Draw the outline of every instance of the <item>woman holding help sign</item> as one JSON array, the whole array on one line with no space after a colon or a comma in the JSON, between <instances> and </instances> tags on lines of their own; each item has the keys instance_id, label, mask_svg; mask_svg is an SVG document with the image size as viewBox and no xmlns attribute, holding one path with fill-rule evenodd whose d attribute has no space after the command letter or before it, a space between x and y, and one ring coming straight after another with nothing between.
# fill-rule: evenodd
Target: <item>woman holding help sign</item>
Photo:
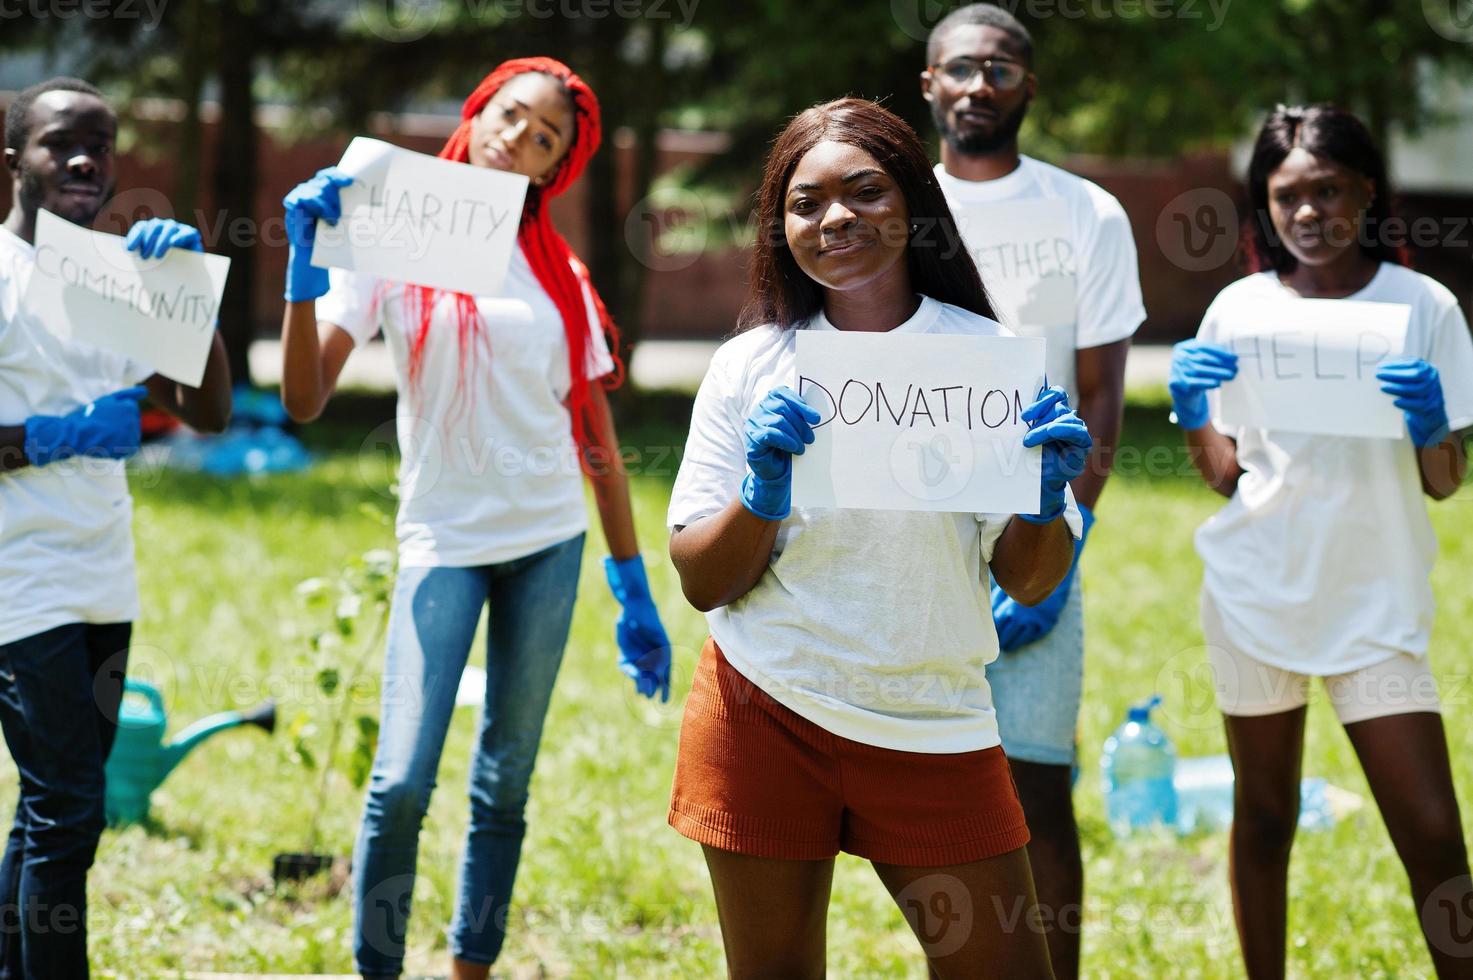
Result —
<instances>
[{"instance_id":1,"label":"woman holding help sign","mask_svg":"<svg viewBox=\"0 0 1473 980\"><path fill-rule=\"evenodd\" d=\"M304 422L319 415L350 352L382 329L394 360L399 388L400 508L397 521L400 564L388 636L381 730L354 862L357 915L355 962L365 976L400 973L420 823L427 808L459 681L483 606L490 601L486 697L471 778L471 818L451 945L456 977L484 976L500 950L525 826L523 812L544 718L571 623L586 524L579 463L586 465L612 556L604 561L608 581L624 611L616 627L621 669L644 695L668 698L670 648L648 588L633 528L628 489L604 389L618 381L609 341L618 336L583 267L551 224L546 205L575 181L601 141L597 98L579 77L553 59L529 58L502 63L466 98L461 122L440 157L526 175L531 183L502 297L474 297L313 268L310 261L317 220L335 223L340 216L339 190L353 178L329 167L285 198L292 249L286 289L283 400L292 417Z\"/></svg>"},{"instance_id":2,"label":"woman holding help sign","mask_svg":"<svg viewBox=\"0 0 1473 980\"><path fill-rule=\"evenodd\" d=\"M847 99L814 107L795 117L773 145L759 189L759 229L739 335L719 349L697 396L686 451L670 504L671 554L690 602L707 613L711 631L687 703L670 811L670 824L705 847L732 977L820 976L825 964L824 924L835 853L842 850L870 859L920 939L939 976L1051 976L1043 933L1010 925L993 904L1028 915L1035 900L1025 847L1028 833L999 739L983 667L999 653L987 599L991 578L1023 602L1039 602L1068 572L1081 522L1066 483L1081 471L1091 439L1059 388L1048 388L1025 412L1027 446L1043 446L1041 511L1028 515L792 508L792 459L813 441L819 415L796 394L795 336L798 330L1003 335L917 136L904 122L869 101Z\"/></svg>"},{"instance_id":3,"label":"woman holding help sign","mask_svg":"<svg viewBox=\"0 0 1473 980\"><path fill-rule=\"evenodd\" d=\"M1248 174L1254 224L1249 256L1259 271L1223 289L1209 309L1197 338L1176 345L1169 381L1176 415L1203 479L1231 501L1196 534L1205 569L1201 618L1237 781L1230 870L1240 939L1249 977L1283 976L1288 858L1297 822L1305 711L1311 676L1320 676L1365 772L1407 874L1439 975L1466 975L1470 947L1437 923L1470 900L1468 866L1435 683L1425 658L1435 605L1428 580L1437 548L1422 496L1440 500L1455 493L1467 469L1460 430L1473 424L1473 341L1453 293L1409 269L1387 237L1393 230L1383 158L1359 119L1333 107L1277 108L1259 134ZM1384 391L1404 411L1409 440L1334 437L1222 426L1210 418L1206 392L1237 376L1237 356L1215 342L1225 322L1281 302L1285 295L1409 305L1406 352L1376 373Z\"/></svg>"}]
</instances>

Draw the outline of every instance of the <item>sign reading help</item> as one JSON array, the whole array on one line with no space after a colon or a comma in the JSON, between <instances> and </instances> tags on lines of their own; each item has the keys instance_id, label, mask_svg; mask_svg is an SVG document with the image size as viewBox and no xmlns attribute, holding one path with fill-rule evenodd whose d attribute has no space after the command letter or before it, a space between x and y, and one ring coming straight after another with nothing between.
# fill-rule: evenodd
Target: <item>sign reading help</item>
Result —
<instances>
[{"instance_id":1,"label":"sign reading help","mask_svg":"<svg viewBox=\"0 0 1473 980\"><path fill-rule=\"evenodd\" d=\"M1287 297L1281 303L1255 309L1252 320L1229 317L1221 321L1214 343L1238 354L1238 375L1216 394L1215 416L1225 425L1322 435L1400 439L1407 435L1403 413L1381 389L1375 375L1382 363L1400 357L1405 345L1411 307L1401 304Z\"/></svg>"},{"instance_id":2,"label":"sign reading help","mask_svg":"<svg viewBox=\"0 0 1473 980\"><path fill-rule=\"evenodd\" d=\"M219 309L230 265L229 258L174 247L161 259L146 259L126 249L124 237L88 230L42 209L37 215L34 268L22 303L25 310L61 340L84 342L134 359L175 381L195 388L201 384L211 348Z\"/></svg>"},{"instance_id":3,"label":"sign reading help","mask_svg":"<svg viewBox=\"0 0 1473 980\"><path fill-rule=\"evenodd\" d=\"M481 296L499 296L515 243L529 180L525 176L459 163L406 150L378 140L358 136L350 143L338 167L355 177L354 183L341 189L342 217L335 227L319 220L312 258L314 266L343 268L392 280Z\"/></svg>"},{"instance_id":4,"label":"sign reading help","mask_svg":"<svg viewBox=\"0 0 1473 980\"><path fill-rule=\"evenodd\" d=\"M1032 338L800 331L795 338L800 396L821 415L815 442L793 461L793 502L794 506L985 513L1035 513L1039 510L1041 449L1021 446L1027 427L1020 413L1035 400L1044 376L1044 341Z\"/></svg>"}]
</instances>

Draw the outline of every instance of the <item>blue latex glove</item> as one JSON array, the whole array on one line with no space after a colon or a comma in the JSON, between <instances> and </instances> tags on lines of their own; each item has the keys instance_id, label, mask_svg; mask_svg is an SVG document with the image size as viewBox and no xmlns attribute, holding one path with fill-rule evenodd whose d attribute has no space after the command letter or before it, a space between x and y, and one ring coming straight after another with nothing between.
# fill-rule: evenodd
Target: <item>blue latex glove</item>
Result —
<instances>
[{"instance_id":1,"label":"blue latex glove","mask_svg":"<svg viewBox=\"0 0 1473 980\"><path fill-rule=\"evenodd\" d=\"M335 167L328 167L318 171L312 178L297 186L284 197L286 231L289 245L289 257L284 295L288 302L314 300L326 294L329 288L329 270L312 266L311 261L318 219L335 226L341 216L340 188L353 183L354 177Z\"/></svg>"},{"instance_id":2,"label":"blue latex glove","mask_svg":"<svg viewBox=\"0 0 1473 980\"><path fill-rule=\"evenodd\" d=\"M745 439L748 473L742 485L741 500L744 507L756 516L768 520L782 520L790 514L792 456L802 453L815 439L812 426L820 421L819 413L807 405L796 392L785 385L774 389L760 401L745 423Z\"/></svg>"},{"instance_id":3,"label":"blue latex glove","mask_svg":"<svg viewBox=\"0 0 1473 980\"><path fill-rule=\"evenodd\" d=\"M130 228L125 240L126 249L140 253L144 259L161 259L172 248L181 248L198 252L203 251L200 233L193 227L170 219L160 218L150 218L136 223Z\"/></svg>"},{"instance_id":4,"label":"blue latex glove","mask_svg":"<svg viewBox=\"0 0 1473 980\"><path fill-rule=\"evenodd\" d=\"M40 467L78 455L114 459L126 459L138 451L141 437L139 403L148 393L144 386L136 386L104 396L63 416L33 416L25 421L24 453L31 465Z\"/></svg>"},{"instance_id":5,"label":"blue latex glove","mask_svg":"<svg viewBox=\"0 0 1473 980\"><path fill-rule=\"evenodd\" d=\"M671 646L650 593L645 570L640 555L619 561L607 556L604 561L606 576L612 592L623 609L616 628L616 637L620 652L619 665L621 672L634 681L639 694L652 698L658 690L663 702L668 702L670 688Z\"/></svg>"},{"instance_id":6,"label":"blue latex glove","mask_svg":"<svg viewBox=\"0 0 1473 980\"><path fill-rule=\"evenodd\" d=\"M1083 520L1083 534L1075 541L1074 558L1068 573L1053 593L1039 604L1030 607L1016 601L994 583L991 590L992 611L1001 650L1007 652L1037 641L1053 629L1067 603L1076 569L1090 530L1095 520L1091 511L1083 505L1078 504Z\"/></svg>"},{"instance_id":7,"label":"blue latex glove","mask_svg":"<svg viewBox=\"0 0 1473 980\"><path fill-rule=\"evenodd\" d=\"M1386 362L1376 373L1377 380L1384 382L1380 390L1394 397L1394 404L1403 410L1412 441L1419 448L1435 445L1445 439L1449 433L1449 422L1438 371L1434 366L1421 358Z\"/></svg>"},{"instance_id":8,"label":"blue latex glove","mask_svg":"<svg viewBox=\"0 0 1473 980\"><path fill-rule=\"evenodd\" d=\"M1043 446L1040 511L1033 515L1017 515L1023 520L1038 524L1048 524L1065 511L1065 486L1084 471L1089 451L1093 444L1085 423L1069 407L1066 394L1062 388L1051 386L1043 388L1037 400L1023 411L1022 418L1030 427L1023 440L1024 447Z\"/></svg>"},{"instance_id":9,"label":"blue latex glove","mask_svg":"<svg viewBox=\"0 0 1473 980\"><path fill-rule=\"evenodd\" d=\"M1194 339L1179 342L1173 347L1168 386L1171 396L1177 424L1186 431L1200 429L1210 421L1207 392L1234 378L1237 374L1238 356L1225 349Z\"/></svg>"}]
</instances>

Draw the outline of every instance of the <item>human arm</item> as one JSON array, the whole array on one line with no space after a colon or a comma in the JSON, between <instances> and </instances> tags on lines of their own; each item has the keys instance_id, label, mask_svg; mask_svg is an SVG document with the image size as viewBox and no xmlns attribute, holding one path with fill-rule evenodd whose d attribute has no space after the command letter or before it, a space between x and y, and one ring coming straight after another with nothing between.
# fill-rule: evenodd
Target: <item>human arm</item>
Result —
<instances>
[{"instance_id":1,"label":"human arm","mask_svg":"<svg viewBox=\"0 0 1473 980\"><path fill-rule=\"evenodd\" d=\"M989 563L994 583L1015 601L1026 606L1036 605L1055 591L1069 571L1075 554L1074 538L1066 523L1068 483L1080 476L1093 443L1086 425L1070 407L1064 390L1048 386L1021 416L1029 427L1023 438L1024 448L1041 447L1040 503L1038 513L1017 515L998 539Z\"/></svg>"},{"instance_id":2,"label":"human arm","mask_svg":"<svg viewBox=\"0 0 1473 980\"><path fill-rule=\"evenodd\" d=\"M1173 348L1168 387L1172 398L1175 421L1183 429L1192 463L1209 487L1225 497L1232 497L1242 473L1237 457L1236 442L1211 425L1206 392L1237 376L1237 356L1223 348L1194 339L1178 343Z\"/></svg>"},{"instance_id":3,"label":"human arm","mask_svg":"<svg viewBox=\"0 0 1473 980\"><path fill-rule=\"evenodd\" d=\"M138 451L141 439L139 403L148 393L144 387L136 386L105 395L62 416L35 415L29 418L20 426L0 426L0 471L11 471L30 466L44 466L79 455L118 460L127 458Z\"/></svg>"},{"instance_id":4,"label":"human arm","mask_svg":"<svg viewBox=\"0 0 1473 980\"><path fill-rule=\"evenodd\" d=\"M774 389L753 408L742 429L747 469L737 497L716 513L675 529L670 542L670 554L681 579L683 592L694 607L704 612L733 601L753 589L767 566L780 522L790 514L792 457L799 454L815 439L812 427L820 418L792 389L784 386Z\"/></svg>"},{"instance_id":5,"label":"human arm","mask_svg":"<svg viewBox=\"0 0 1473 980\"><path fill-rule=\"evenodd\" d=\"M652 698L659 691L662 701L669 700L671 646L651 594L635 532L627 473L624 466L606 392L597 381L590 383L585 422L589 445L584 448L585 471L592 487L603 533L611 554L604 561L606 579L622 610L616 625L616 641L620 652L619 669L634 682L638 693Z\"/></svg>"},{"instance_id":6,"label":"human arm","mask_svg":"<svg viewBox=\"0 0 1473 980\"><path fill-rule=\"evenodd\" d=\"M1392 361L1383 364L1376 374L1383 392L1392 397L1395 405L1403 411L1409 435L1417 453L1421 483L1425 494L1437 500L1445 499L1457 491L1466 475L1467 462L1462 433L1451 431L1439 372L1435 366L1422 358Z\"/></svg>"},{"instance_id":7,"label":"human arm","mask_svg":"<svg viewBox=\"0 0 1473 980\"><path fill-rule=\"evenodd\" d=\"M318 219L333 225L341 218L340 188L353 182L351 177L335 168L326 168L292 190L284 199L289 252L282 331L283 363L281 398L286 411L297 422L309 422L319 417L334 390L345 362L355 346L353 336L339 326L317 319L316 303L329 289L329 272L310 264Z\"/></svg>"},{"instance_id":8,"label":"human arm","mask_svg":"<svg viewBox=\"0 0 1473 980\"><path fill-rule=\"evenodd\" d=\"M25 426L0 426L0 473L21 469L31 465L24 452L25 434Z\"/></svg>"},{"instance_id":9,"label":"human arm","mask_svg":"<svg viewBox=\"0 0 1473 980\"><path fill-rule=\"evenodd\" d=\"M1069 571L1074 553L1074 538L1061 514L1048 524L1038 524L1016 519L1010 522L996 543L989 566L994 584L1016 602L1026 607L1040 603L1056 589Z\"/></svg>"},{"instance_id":10,"label":"human arm","mask_svg":"<svg viewBox=\"0 0 1473 980\"><path fill-rule=\"evenodd\" d=\"M231 412L231 384L228 360L222 340L217 329L213 334L204 374L198 387L189 386L155 373L144 382L154 404L176 416L196 430L209 433L223 432L229 423ZM201 235L196 228L170 219L152 218L137 222L130 228L124 246L147 260L162 259L171 249L178 248L198 252L203 252Z\"/></svg>"},{"instance_id":11,"label":"human arm","mask_svg":"<svg viewBox=\"0 0 1473 980\"><path fill-rule=\"evenodd\" d=\"M1121 433L1125 400L1124 372L1131 339L1126 339L1096 347L1082 348L1076 352L1076 382L1079 394L1077 413L1086 425L1093 442L1084 471L1070 483L1078 505L1094 510L1112 468Z\"/></svg>"}]
</instances>

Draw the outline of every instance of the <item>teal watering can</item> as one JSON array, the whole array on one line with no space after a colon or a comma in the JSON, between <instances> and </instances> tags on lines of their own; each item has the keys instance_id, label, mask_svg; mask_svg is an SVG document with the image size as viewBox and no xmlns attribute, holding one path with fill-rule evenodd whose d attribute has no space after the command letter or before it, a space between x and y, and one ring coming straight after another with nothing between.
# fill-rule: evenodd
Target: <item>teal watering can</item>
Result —
<instances>
[{"instance_id":1,"label":"teal watering can","mask_svg":"<svg viewBox=\"0 0 1473 980\"><path fill-rule=\"evenodd\" d=\"M125 682L115 742L106 764L106 812L108 823L114 826L142 822L148 815L150 794L191 750L205 739L221 731L243 724L255 725L271 733L275 724L275 704L269 700L246 712L224 712L201 719L185 729L172 741L164 743L167 721L162 696L156 688L146 682L129 678Z\"/></svg>"}]
</instances>

